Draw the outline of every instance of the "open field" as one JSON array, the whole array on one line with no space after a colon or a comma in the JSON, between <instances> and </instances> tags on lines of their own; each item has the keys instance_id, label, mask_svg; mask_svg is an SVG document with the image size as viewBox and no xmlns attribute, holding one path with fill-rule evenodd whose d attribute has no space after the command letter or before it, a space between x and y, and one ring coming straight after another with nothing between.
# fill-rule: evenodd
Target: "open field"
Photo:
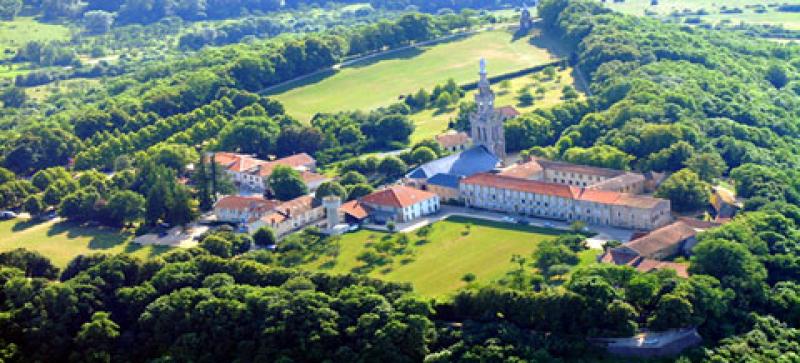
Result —
<instances>
[{"instance_id":1,"label":"open field","mask_svg":"<svg viewBox=\"0 0 800 363\"><path fill-rule=\"evenodd\" d=\"M662 16L667 16L675 12L680 13L685 10L696 11L702 9L710 14L699 17L709 23L716 23L722 20L728 20L735 23L742 22L760 24L782 25L788 29L800 29L800 13L780 12L775 10L775 5L782 4L800 4L798 0L773 1L743 0L661 0L659 5L652 6L650 0L627 0L621 3L606 2L608 7L626 13L636 15L645 15L645 11ZM724 5L727 9L738 8L742 10L742 14L722 14L720 11ZM754 5L761 5L766 7L766 13L756 13Z\"/></svg>"},{"instance_id":2,"label":"open field","mask_svg":"<svg viewBox=\"0 0 800 363\"><path fill-rule=\"evenodd\" d=\"M295 84L290 84L272 92L275 98L283 103L289 114L307 122L315 113L351 110L367 110L397 102L400 96L424 88L429 90L451 78L460 84L477 80L478 59L487 58L490 74L495 75L527 68L552 61L556 57L545 48L532 45L530 37L515 39L511 33L505 30L495 30L480 33L427 47L409 49L348 66L335 72L331 71Z\"/></svg>"},{"instance_id":3,"label":"open field","mask_svg":"<svg viewBox=\"0 0 800 363\"><path fill-rule=\"evenodd\" d=\"M495 104L499 107L508 105L513 106L522 113L526 113L538 108L546 108L562 102L563 88L566 85L576 86L572 69L566 69L558 72L554 79L547 79L541 71L533 74L510 79L507 83L493 84L493 88L496 94ZM447 110L429 109L410 115L416 126L415 132L412 136L412 143L431 138L447 130L449 122L457 117L457 108ZM518 95L524 89L529 89L536 99L532 105L519 104ZM466 93L464 100L473 100L476 90ZM536 91L540 86L545 92L537 96Z\"/></svg>"},{"instance_id":4,"label":"open field","mask_svg":"<svg viewBox=\"0 0 800 363\"><path fill-rule=\"evenodd\" d=\"M64 40L68 40L70 36L70 29L62 25L41 23L30 17L19 17L12 21L0 21L0 59L8 57L19 47L27 42L32 41Z\"/></svg>"},{"instance_id":5,"label":"open field","mask_svg":"<svg viewBox=\"0 0 800 363\"><path fill-rule=\"evenodd\" d=\"M103 253L116 254L126 252L141 257L148 257L157 255L167 251L168 247L142 246L131 243L132 235L121 233L115 229L82 227L68 222L57 222L53 221L38 223L22 219L13 220L0 222L0 252L21 248L39 252L50 259L57 267L64 267L72 259L80 254Z\"/></svg>"},{"instance_id":6,"label":"open field","mask_svg":"<svg viewBox=\"0 0 800 363\"><path fill-rule=\"evenodd\" d=\"M430 234L424 239L414 234L408 234L411 254L394 256L391 263L376 268L367 275L389 281L408 282L413 284L415 291L426 296L437 297L450 293L467 284L460 279L467 273L474 273L478 282L489 282L498 279L515 266L511 261L512 254L528 256L534 251L538 244L554 238L560 231L459 217L452 217L433 225ZM324 257L303 267L306 268L339 273L349 272L364 266L356 257L372 243L379 241L387 234L373 231L358 231L341 237L338 257Z\"/></svg>"}]
</instances>

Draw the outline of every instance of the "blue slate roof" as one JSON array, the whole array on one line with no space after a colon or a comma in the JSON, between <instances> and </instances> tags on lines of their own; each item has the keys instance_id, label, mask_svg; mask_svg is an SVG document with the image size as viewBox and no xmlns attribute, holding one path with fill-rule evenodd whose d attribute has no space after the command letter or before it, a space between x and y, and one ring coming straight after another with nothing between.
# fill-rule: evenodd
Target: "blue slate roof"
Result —
<instances>
[{"instance_id":1,"label":"blue slate roof","mask_svg":"<svg viewBox=\"0 0 800 363\"><path fill-rule=\"evenodd\" d=\"M406 177L416 179L429 179L440 174L449 174L454 176L467 177L476 174L490 171L494 169L500 160L483 146L474 146L468 150L426 163L411 171Z\"/></svg>"},{"instance_id":2,"label":"blue slate roof","mask_svg":"<svg viewBox=\"0 0 800 363\"><path fill-rule=\"evenodd\" d=\"M427 180L429 184L436 185L449 188L458 189L459 185L459 182L462 177L457 175L449 174L438 174Z\"/></svg>"}]
</instances>

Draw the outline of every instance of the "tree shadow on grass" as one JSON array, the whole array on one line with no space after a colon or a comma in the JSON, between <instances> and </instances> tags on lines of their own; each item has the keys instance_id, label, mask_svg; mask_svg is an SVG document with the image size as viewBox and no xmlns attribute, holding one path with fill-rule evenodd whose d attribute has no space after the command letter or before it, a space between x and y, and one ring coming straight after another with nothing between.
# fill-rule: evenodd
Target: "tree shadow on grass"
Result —
<instances>
[{"instance_id":1,"label":"tree shadow on grass","mask_svg":"<svg viewBox=\"0 0 800 363\"><path fill-rule=\"evenodd\" d=\"M355 69L368 67L383 61L394 60L406 60L414 58L424 53L424 49L414 47L395 51L383 55L379 55L349 64L342 69L353 68Z\"/></svg>"},{"instance_id":2,"label":"tree shadow on grass","mask_svg":"<svg viewBox=\"0 0 800 363\"><path fill-rule=\"evenodd\" d=\"M272 88L262 94L268 96L277 95L289 91L293 89L303 87L309 85L315 84L321 82L330 77L334 76L338 72L330 69L315 74L311 76L302 78L295 81L289 82L281 85L277 87Z\"/></svg>"},{"instance_id":3,"label":"tree shadow on grass","mask_svg":"<svg viewBox=\"0 0 800 363\"><path fill-rule=\"evenodd\" d=\"M166 246L161 246L151 245L147 246L136 243L129 243L124 250L125 253L134 253L141 250L149 247L149 252L146 257L150 258L155 257L164 253L172 249L172 247Z\"/></svg>"},{"instance_id":4,"label":"tree shadow on grass","mask_svg":"<svg viewBox=\"0 0 800 363\"><path fill-rule=\"evenodd\" d=\"M63 221L54 224L48 230L46 234L50 237L58 235L65 235L68 239L85 238L89 238L88 248L94 250L105 250L113 248L127 242L131 236L115 228L101 227L94 227L82 226L72 222Z\"/></svg>"},{"instance_id":5,"label":"tree shadow on grass","mask_svg":"<svg viewBox=\"0 0 800 363\"><path fill-rule=\"evenodd\" d=\"M558 58L564 58L570 56L570 51L564 44L564 42L554 35L541 29L541 27L537 25L531 33L532 35L529 39L529 43L534 46L539 48L543 48Z\"/></svg>"},{"instance_id":6,"label":"tree shadow on grass","mask_svg":"<svg viewBox=\"0 0 800 363\"><path fill-rule=\"evenodd\" d=\"M35 218L30 219L17 221L12 227L11 230L14 232L20 232L30 228L34 227L43 223L43 221Z\"/></svg>"}]
</instances>

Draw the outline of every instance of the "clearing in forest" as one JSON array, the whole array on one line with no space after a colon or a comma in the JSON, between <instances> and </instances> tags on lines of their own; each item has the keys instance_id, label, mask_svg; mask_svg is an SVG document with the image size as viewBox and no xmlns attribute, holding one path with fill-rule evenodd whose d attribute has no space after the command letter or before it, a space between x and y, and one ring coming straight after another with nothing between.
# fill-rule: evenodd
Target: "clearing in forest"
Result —
<instances>
[{"instance_id":1,"label":"clearing in forest","mask_svg":"<svg viewBox=\"0 0 800 363\"><path fill-rule=\"evenodd\" d=\"M783 4L800 5L800 0L790 0L775 2L756 0L659 0L657 5L652 5L650 0L627 0L623 2L606 2L608 7L622 12L639 16L649 14L661 17L677 14L683 17L695 17L704 20L709 23L717 23L724 20L734 23L742 22L756 24L782 25L788 29L800 29L800 12L786 12L778 11L776 7ZM698 10L703 10L707 15L698 15Z\"/></svg>"},{"instance_id":2,"label":"clearing in forest","mask_svg":"<svg viewBox=\"0 0 800 363\"><path fill-rule=\"evenodd\" d=\"M122 233L118 230L109 228L82 227L70 222L61 222L53 221L41 222L23 219L18 219L0 222L0 252L4 252L18 248L23 248L41 253L52 261L54 265L61 268L65 267L70 260L79 255L98 253L116 254L125 252L144 258L151 257L167 251L169 247L147 246L141 246L131 242L132 234Z\"/></svg>"},{"instance_id":3,"label":"clearing in forest","mask_svg":"<svg viewBox=\"0 0 800 363\"><path fill-rule=\"evenodd\" d=\"M535 46L531 37L515 38L509 30L491 30L419 48L411 48L355 63L337 71L330 71L272 91L273 96L285 105L287 113L305 122L319 112L334 112L350 110L369 110L397 102L400 96L414 92L421 88L432 90L435 85L444 83L451 78L460 84L476 81L479 58L486 58L489 65L489 72L493 76L528 68L553 61L557 58L544 47Z\"/></svg>"},{"instance_id":4,"label":"clearing in forest","mask_svg":"<svg viewBox=\"0 0 800 363\"><path fill-rule=\"evenodd\" d=\"M387 252L382 255L386 260L368 265L357 257L365 252L381 250L381 243L386 241L397 249L404 245L397 241L401 234L389 235L385 233L365 230L341 236L337 257L326 256L307 264L304 268L335 273L361 272L373 277L389 281L412 283L416 292L426 296L437 297L449 294L466 285L462 278L469 273L474 274L478 283L485 283L499 279L516 266L511 260L512 255L520 255L529 258L540 243L556 238L562 232L557 230L481 220L461 217L452 217L431 225L429 234L420 236L417 232L406 235L408 239L403 252Z\"/></svg>"}]
</instances>

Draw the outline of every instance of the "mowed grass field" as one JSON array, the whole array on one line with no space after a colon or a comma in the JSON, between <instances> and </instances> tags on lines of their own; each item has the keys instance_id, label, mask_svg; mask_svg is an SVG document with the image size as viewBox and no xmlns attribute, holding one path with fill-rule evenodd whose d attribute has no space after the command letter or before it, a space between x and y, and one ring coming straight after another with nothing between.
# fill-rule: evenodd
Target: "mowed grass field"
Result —
<instances>
[{"instance_id":1,"label":"mowed grass field","mask_svg":"<svg viewBox=\"0 0 800 363\"><path fill-rule=\"evenodd\" d=\"M272 96L283 103L288 114L306 122L318 112L334 112L350 110L369 110L397 102L401 96L423 88L430 90L452 78L458 83L467 83L477 79L479 58L487 58L490 75L496 75L527 68L552 61L556 58L546 49L532 45L529 37L514 39L512 32L505 30L492 30L421 48L414 48L367 60L346 67L335 72L330 72L273 90Z\"/></svg>"},{"instance_id":2,"label":"mowed grass field","mask_svg":"<svg viewBox=\"0 0 800 363\"><path fill-rule=\"evenodd\" d=\"M0 59L6 58L13 56L13 52L18 48L28 42L33 41L68 40L70 36L70 29L62 25L41 23L30 17L19 17L12 21L0 21Z\"/></svg>"},{"instance_id":3,"label":"mowed grass field","mask_svg":"<svg viewBox=\"0 0 800 363\"><path fill-rule=\"evenodd\" d=\"M735 23L742 22L760 24L782 25L788 29L800 29L800 13L780 12L775 10L773 5L786 4L800 4L800 0L763 1L757 0L660 0L658 5L652 6L650 0L627 0L620 3L606 1L607 7L626 13L636 15L645 15L645 11L656 13L660 16L666 16L676 12L681 12L687 9L693 11L704 9L710 14L699 17L711 23L716 23L722 20L728 20ZM721 14L720 11L723 6L729 8L738 8L744 11L740 14ZM756 5L766 6L767 12L763 13L756 13L752 7Z\"/></svg>"},{"instance_id":4,"label":"mowed grass field","mask_svg":"<svg viewBox=\"0 0 800 363\"><path fill-rule=\"evenodd\" d=\"M425 296L436 297L447 295L466 285L461 278L468 273L474 273L479 283L487 283L498 279L516 266L510 261L513 255L530 256L539 244L553 239L562 232L555 230L532 227L460 217L452 217L433 224L430 234L424 239L414 234L409 234L411 250L411 255L395 256L391 264L376 268L367 275L388 281L409 282L414 286L415 291ZM338 273L348 273L364 265L356 257L367 249L368 244L379 241L386 233L363 230L358 232L344 235L340 239L339 254L335 257L323 257L302 267L308 269Z\"/></svg>"},{"instance_id":5,"label":"mowed grass field","mask_svg":"<svg viewBox=\"0 0 800 363\"><path fill-rule=\"evenodd\" d=\"M115 254L122 253L128 253L145 258L157 255L167 251L168 247L146 246L140 246L131 242L132 235L112 229L83 227L67 222L59 222L51 221L39 223L21 219L0 222L0 253L18 248L23 248L38 252L49 258L55 265L62 268L75 257L82 254L103 253Z\"/></svg>"},{"instance_id":6,"label":"mowed grass field","mask_svg":"<svg viewBox=\"0 0 800 363\"><path fill-rule=\"evenodd\" d=\"M491 85L496 94L495 103L497 107L508 106L513 106L523 114L539 108L547 108L562 102L563 87L569 85L579 88L576 84L573 71L570 67L558 72L556 78L547 80L541 72L510 79L506 84L501 83ZM412 143L431 138L446 131L451 120L457 118L457 107L446 110L430 109L415 113L410 116L417 128L412 136ZM529 89L536 99L532 105L521 105L518 99L520 92L524 89ZM476 91L471 91L466 94L463 100L473 100ZM535 90L540 87L544 88L545 92L537 97ZM581 97L585 97L580 91Z\"/></svg>"}]
</instances>

